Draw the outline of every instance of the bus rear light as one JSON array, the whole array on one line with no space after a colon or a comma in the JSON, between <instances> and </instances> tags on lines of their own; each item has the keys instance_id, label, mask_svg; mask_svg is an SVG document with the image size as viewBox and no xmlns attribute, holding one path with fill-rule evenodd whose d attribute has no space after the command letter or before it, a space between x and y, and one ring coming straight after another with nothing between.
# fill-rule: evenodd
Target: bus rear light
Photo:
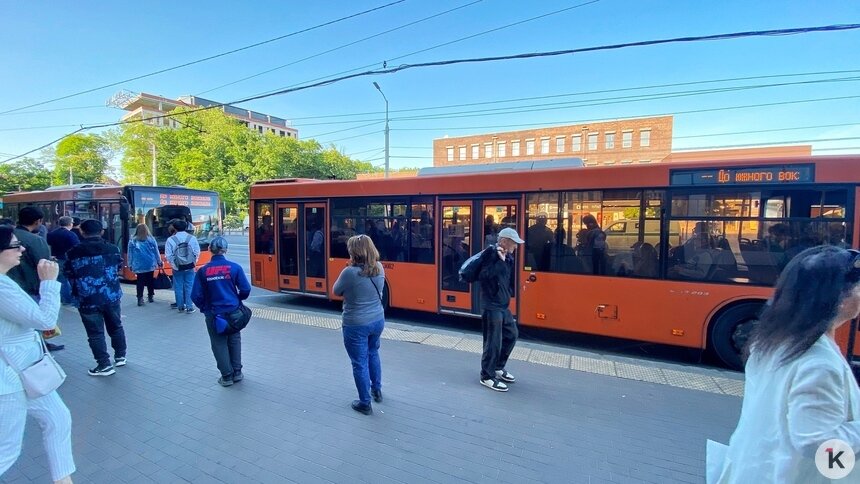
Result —
<instances>
[{"instance_id":1,"label":"bus rear light","mask_svg":"<svg viewBox=\"0 0 860 484\"><path fill-rule=\"evenodd\" d=\"M536 316L537 319L540 320L544 320L546 319L546 315L543 313L537 313Z\"/></svg>"},{"instance_id":2,"label":"bus rear light","mask_svg":"<svg viewBox=\"0 0 860 484\"><path fill-rule=\"evenodd\" d=\"M677 336L683 336L685 335L685 331L682 329L673 329L672 331L672 335Z\"/></svg>"}]
</instances>

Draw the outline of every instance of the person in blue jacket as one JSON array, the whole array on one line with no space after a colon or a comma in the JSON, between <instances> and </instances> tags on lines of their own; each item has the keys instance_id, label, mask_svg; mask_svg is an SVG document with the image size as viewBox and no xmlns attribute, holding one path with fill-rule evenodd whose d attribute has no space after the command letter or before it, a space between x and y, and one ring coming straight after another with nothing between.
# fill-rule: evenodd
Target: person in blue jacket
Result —
<instances>
[{"instance_id":1,"label":"person in blue jacket","mask_svg":"<svg viewBox=\"0 0 860 484\"><path fill-rule=\"evenodd\" d=\"M149 303L154 303L154 270L163 268L163 264L156 241L151 235L147 224L139 224L136 229L135 236L129 240L127 250L129 267L137 276L136 282L137 306L144 306L144 288L147 289Z\"/></svg>"},{"instance_id":2,"label":"person in blue jacket","mask_svg":"<svg viewBox=\"0 0 860 484\"><path fill-rule=\"evenodd\" d=\"M250 294L251 286L241 266L225 258L229 243L224 238L219 236L211 240L209 247L212 254L211 261L196 273L191 294L192 302L204 313L212 350L221 376L218 380L219 384L226 387L243 379L241 356L241 340L240 331L229 335L219 334L216 325L216 316L228 314L238 309L240 305Z\"/></svg>"}]
</instances>

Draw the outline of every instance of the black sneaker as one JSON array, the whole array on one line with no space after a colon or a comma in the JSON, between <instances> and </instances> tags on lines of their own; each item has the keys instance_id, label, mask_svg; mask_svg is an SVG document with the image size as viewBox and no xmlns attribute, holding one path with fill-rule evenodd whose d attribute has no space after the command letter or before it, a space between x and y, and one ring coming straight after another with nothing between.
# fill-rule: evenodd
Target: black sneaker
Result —
<instances>
[{"instance_id":1,"label":"black sneaker","mask_svg":"<svg viewBox=\"0 0 860 484\"><path fill-rule=\"evenodd\" d=\"M48 350L52 352L57 351L63 350L64 349L64 345L58 345L51 343L45 342L46 346Z\"/></svg>"},{"instance_id":2,"label":"black sneaker","mask_svg":"<svg viewBox=\"0 0 860 484\"><path fill-rule=\"evenodd\" d=\"M233 382L236 383L242 381L244 377L242 372L240 369L239 371L235 371L233 374Z\"/></svg>"},{"instance_id":3,"label":"black sneaker","mask_svg":"<svg viewBox=\"0 0 860 484\"><path fill-rule=\"evenodd\" d=\"M176 309L178 308L178 304L174 303L171 303L170 306L171 309Z\"/></svg>"},{"instance_id":4,"label":"black sneaker","mask_svg":"<svg viewBox=\"0 0 860 484\"><path fill-rule=\"evenodd\" d=\"M193 307L189 307L185 309L185 312L189 314L197 312L195 311L197 310Z\"/></svg>"},{"instance_id":5,"label":"black sneaker","mask_svg":"<svg viewBox=\"0 0 860 484\"><path fill-rule=\"evenodd\" d=\"M149 295L148 298L148 302L150 303L154 303L154 297L153 295Z\"/></svg>"},{"instance_id":6,"label":"black sneaker","mask_svg":"<svg viewBox=\"0 0 860 484\"><path fill-rule=\"evenodd\" d=\"M127 364L127 360L126 357L116 357L115 360L114 366L117 367L125 366Z\"/></svg>"},{"instance_id":7,"label":"black sneaker","mask_svg":"<svg viewBox=\"0 0 860 484\"><path fill-rule=\"evenodd\" d=\"M232 386L235 380L231 379L227 379L222 376L223 377L219 377L218 382L221 386L226 387Z\"/></svg>"},{"instance_id":8,"label":"black sneaker","mask_svg":"<svg viewBox=\"0 0 860 484\"><path fill-rule=\"evenodd\" d=\"M351 408L356 411L365 415L370 415L373 413L371 404L363 404L358 400L354 400L351 405Z\"/></svg>"},{"instance_id":9,"label":"black sneaker","mask_svg":"<svg viewBox=\"0 0 860 484\"><path fill-rule=\"evenodd\" d=\"M497 379L489 378L485 379L483 377L480 381L481 384L495 391L502 392L507 392L508 388L506 384Z\"/></svg>"},{"instance_id":10,"label":"black sneaker","mask_svg":"<svg viewBox=\"0 0 860 484\"><path fill-rule=\"evenodd\" d=\"M374 402L378 403L382 402L383 399L381 389L377 390L375 390L371 389L371 395L373 399Z\"/></svg>"},{"instance_id":11,"label":"black sneaker","mask_svg":"<svg viewBox=\"0 0 860 484\"><path fill-rule=\"evenodd\" d=\"M112 365L108 364L109 365L100 365L93 369L88 370L88 374L91 376L109 376L114 374L115 370Z\"/></svg>"}]
</instances>

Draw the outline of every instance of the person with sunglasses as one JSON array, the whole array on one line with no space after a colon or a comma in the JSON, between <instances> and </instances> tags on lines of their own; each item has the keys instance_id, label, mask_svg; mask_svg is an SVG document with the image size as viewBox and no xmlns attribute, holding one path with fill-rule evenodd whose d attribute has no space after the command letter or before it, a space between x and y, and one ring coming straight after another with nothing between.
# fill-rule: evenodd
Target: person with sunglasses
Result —
<instances>
[{"instance_id":1,"label":"person with sunglasses","mask_svg":"<svg viewBox=\"0 0 860 484\"><path fill-rule=\"evenodd\" d=\"M835 341L836 329L860 315L860 252L829 246L818 246L801 252L785 268L778 280L773 297L760 316L749 342L743 403L739 422L727 446L708 440L707 446L707 483L739 483L762 482L801 483L832 482L817 469L816 457L828 459L828 449L840 449L829 441L836 438L856 452L860 452L860 391L850 367ZM841 458L837 451L829 457Z\"/></svg>"},{"instance_id":2,"label":"person with sunglasses","mask_svg":"<svg viewBox=\"0 0 860 484\"><path fill-rule=\"evenodd\" d=\"M52 330L56 325L61 304L60 299L61 284L56 280L60 269L57 263L46 259L40 260L36 268L40 282L39 287L40 301L36 302L15 282L7 275L10 270L20 264L27 248L17 239L13 226L0 226L0 322L0 477L14 464L21 452L26 419L30 415L39 423L53 481L60 483L71 483L71 475L76 469L71 448L71 414L56 390L44 396L32 399L27 398L21 379L16 372L30 366L41 358L42 348L35 331Z\"/></svg>"}]
</instances>

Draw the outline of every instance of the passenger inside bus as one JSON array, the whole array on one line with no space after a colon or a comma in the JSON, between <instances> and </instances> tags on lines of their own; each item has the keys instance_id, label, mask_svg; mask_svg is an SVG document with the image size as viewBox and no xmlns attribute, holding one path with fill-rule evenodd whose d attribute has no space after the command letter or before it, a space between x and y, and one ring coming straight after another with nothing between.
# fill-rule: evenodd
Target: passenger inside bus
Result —
<instances>
[{"instance_id":1,"label":"passenger inside bus","mask_svg":"<svg viewBox=\"0 0 860 484\"><path fill-rule=\"evenodd\" d=\"M527 264L536 270L543 271L549 269L550 263L550 246L552 245L554 238L552 231L547 226L547 213L541 212L535 217L535 223L528 228L526 239L526 254Z\"/></svg>"}]
</instances>

